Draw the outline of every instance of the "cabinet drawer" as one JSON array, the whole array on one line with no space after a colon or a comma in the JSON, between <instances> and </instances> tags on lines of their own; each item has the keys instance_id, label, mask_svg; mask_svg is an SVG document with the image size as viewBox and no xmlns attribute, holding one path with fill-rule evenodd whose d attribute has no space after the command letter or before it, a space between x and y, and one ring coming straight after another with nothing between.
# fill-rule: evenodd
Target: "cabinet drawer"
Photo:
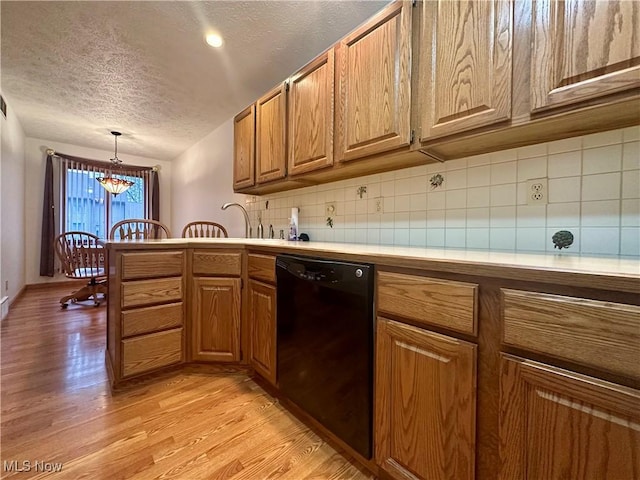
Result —
<instances>
[{"instance_id":1,"label":"cabinet drawer","mask_svg":"<svg viewBox=\"0 0 640 480\"><path fill-rule=\"evenodd\" d=\"M502 295L504 328L503 339L506 344L599 368L612 372L640 378L640 307L636 306L563 296L506 289L502 289Z\"/></svg>"},{"instance_id":2,"label":"cabinet drawer","mask_svg":"<svg viewBox=\"0 0 640 480\"><path fill-rule=\"evenodd\" d=\"M126 253L122 254L122 280L156 277L179 276L183 273L184 251L157 251L159 252L137 253Z\"/></svg>"},{"instance_id":3,"label":"cabinet drawer","mask_svg":"<svg viewBox=\"0 0 640 480\"><path fill-rule=\"evenodd\" d=\"M182 278L174 278L143 280L126 282L122 283L121 288L122 308L132 307L156 304L177 302L182 300Z\"/></svg>"},{"instance_id":4,"label":"cabinet drawer","mask_svg":"<svg viewBox=\"0 0 640 480\"><path fill-rule=\"evenodd\" d=\"M273 256L256 254L248 254L248 273L249 277L268 282L275 283L275 257Z\"/></svg>"},{"instance_id":5,"label":"cabinet drawer","mask_svg":"<svg viewBox=\"0 0 640 480\"><path fill-rule=\"evenodd\" d=\"M193 263L192 270L194 275L226 275L239 276L241 273L241 268L242 262L241 253L227 253L211 251L194 250L193 255Z\"/></svg>"},{"instance_id":6,"label":"cabinet drawer","mask_svg":"<svg viewBox=\"0 0 640 480\"><path fill-rule=\"evenodd\" d=\"M181 362L182 360L182 327L176 329L122 340L123 369L123 376L128 376L153 370L165 366Z\"/></svg>"},{"instance_id":7,"label":"cabinet drawer","mask_svg":"<svg viewBox=\"0 0 640 480\"><path fill-rule=\"evenodd\" d=\"M122 312L122 336L126 337L163 330L175 327L180 327L183 323L183 303L179 303L135 309Z\"/></svg>"},{"instance_id":8,"label":"cabinet drawer","mask_svg":"<svg viewBox=\"0 0 640 480\"><path fill-rule=\"evenodd\" d=\"M393 314L428 325L442 326L448 329L464 333L476 334L477 298L477 285L469 283L436 279L411 275L382 272L378 272L377 280L378 310L386 313Z\"/></svg>"}]
</instances>

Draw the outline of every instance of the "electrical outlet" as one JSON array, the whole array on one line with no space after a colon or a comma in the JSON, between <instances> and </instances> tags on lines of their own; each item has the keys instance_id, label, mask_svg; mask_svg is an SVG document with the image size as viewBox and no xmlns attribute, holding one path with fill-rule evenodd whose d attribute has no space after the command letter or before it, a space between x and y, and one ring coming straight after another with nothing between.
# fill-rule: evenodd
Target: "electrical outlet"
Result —
<instances>
[{"instance_id":1,"label":"electrical outlet","mask_svg":"<svg viewBox=\"0 0 640 480\"><path fill-rule=\"evenodd\" d=\"M325 205L325 214L328 216L333 216L337 215L337 207L336 202L326 202Z\"/></svg>"},{"instance_id":2,"label":"electrical outlet","mask_svg":"<svg viewBox=\"0 0 640 480\"><path fill-rule=\"evenodd\" d=\"M379 197L375 199L375 212L378 213L385 213L383 212L384 206L384 201L383 197Z\"/></svg>"},{"instance_id":3,"label":"electrical outlet","mask_svg":"<svg viewBox=\"0 0 640 480\"><path fill-rule=\"evenodd\" d=\"M544 205L548 203L548 185L547 178L540 178L534 179L527 180L527 205Z\"/></svg>"}]
</instances>

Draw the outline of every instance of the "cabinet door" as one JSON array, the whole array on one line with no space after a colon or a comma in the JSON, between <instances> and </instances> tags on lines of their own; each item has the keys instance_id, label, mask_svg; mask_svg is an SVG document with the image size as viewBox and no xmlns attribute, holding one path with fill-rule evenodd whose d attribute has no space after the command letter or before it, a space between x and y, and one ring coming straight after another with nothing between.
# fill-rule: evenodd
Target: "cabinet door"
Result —
<instances>
[{"instance_id":1,"label":"cabinet door","mask_svg":"<svg viewBox=\"0 0 640 480\"><path fill-rule=\"evenodd\" d=\"M502 463L501 480L571 479L576 480L640 478L640 392L635 390L537 363L518 359L504 355L502 359L500 413L500 454Z\"/></svg>"},{"instance_id":2,"label":"cabinet door","mask_svg":"<svg viewBox=\"0 0 640 480\"><path fill-rule=\"evenodd\" d=\"M289 174L299 174L333 165L334 84L334 50L330 49L294 75L290 80L288 134Z\"/></svg>"},{"instance_id":3,"label":"cabinet door","mask_svg":"<svg viewBox=\"0 0 640 480\"><path fill-rule=\"evenodd\" d=\"M476 345L379 317L377 327L376 380L375 402L376 410L375 450L377 463L394 478L447 479L474 479L475 451L476 359Z\"/></svg>"},{"instance_id":4,"label":"cabinet door","mask_svg":"<svg viewBox=\"0 0 640 480\"><path fill-rule=\"evenodd\" d=\"M192 360L228 362L236 362L240 360L240 322L241 288L240 279L224 278L213 278L195 277L193 281Z\"/></svg>"},{"instance_id":5,"label":"cabinet door","mask_svg":"<svg viewBox=\"0 0 640 480\"><path fill-rule=\"evenodd\" d=\"M615 0L606 1L580 0L536 0L533 7L531 81L531 105L533 111L559 106L568 105L640 86L640 42L637 35L640 30L640 3L635 1Z\"/></svg>"},{"instance_id":6,"label":"cabinet door","mask_svg":"<svg viewBox=\"0 0 640 480\"><path fill-rule=\"evenodd\" d=\"M276 287L253 280L249 280L251 340L251 363L257 372L271 383L276 385Z\"/></svg>"},{"instance_id":7,"label":"cabinet door","mask_svg":"<svg viewBox=\"0 0 640 480\"><path fill-rule=\"evenodd\" d=\"M286 173L286 91L284 83L265 95L257 101L256 114L256 148L257 184L283 178Z\"/></svg>"},{"instance_id":8,"label":"cabinet door","mask_svg":"<svg viewBox=\"0 0 640 480\"><path fill-rule=\"evenodd\" d=\"M410 144L410 84L411 2L395 2L386 8L364 25L341 40L336 53L336 62L338 70L339 92L336 107L336 159L340 161L351 160L401 147Z\"/></svg>"},{"instance_id":9,"label":"cabinet door","mask_svg":"<svg viewBox=\"0 0 640 480\"><path fill-rule=\"evenodd\" d=\"M421 140L426 140L476 128L509 119L511 114L512 38L512 3L507 0L472 1L468 0L439 0L422 2L422 29L420 35L420 61L419 94L421 109Z\"/></svg>"},{"instance_id":10,"label":"cabinet door","mask_svg":"<svg viewBox=\"0 0 640 480\"><path fill-rule=\"evenodd\" d=\"M252 105L246 109L234 118L234 160L233 169L234 181L233 185L234 189L239 189L249 187L255 185L255 105Z\"/></svg>"}]
</instances>

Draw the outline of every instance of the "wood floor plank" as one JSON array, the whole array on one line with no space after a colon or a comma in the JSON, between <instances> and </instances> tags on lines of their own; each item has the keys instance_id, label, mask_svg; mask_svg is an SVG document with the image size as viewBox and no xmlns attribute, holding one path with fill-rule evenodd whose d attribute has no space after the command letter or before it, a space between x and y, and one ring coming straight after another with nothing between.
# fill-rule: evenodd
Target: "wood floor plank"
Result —
<instances>
[{"instance_id":1,"label":"wood floor plank","mask_svg":"<svg viewBox=\"0 0 640 480\"><path fill-rule=\"evenodd\" d=\"M69 288L60 286L26 292L14 305L0 327L0 462L58 462L62 464L61 472L19 472L15 470L0 472L1 479L185 479L265 480L272 479L357 480L371 478L350 463L287 411L271 396L244 374L226 367L215 373L196 365L138 380L117 391L110 391L105 368L105 307L75 304L61 311L58 301Z\"/></svg>"}]
</instances>

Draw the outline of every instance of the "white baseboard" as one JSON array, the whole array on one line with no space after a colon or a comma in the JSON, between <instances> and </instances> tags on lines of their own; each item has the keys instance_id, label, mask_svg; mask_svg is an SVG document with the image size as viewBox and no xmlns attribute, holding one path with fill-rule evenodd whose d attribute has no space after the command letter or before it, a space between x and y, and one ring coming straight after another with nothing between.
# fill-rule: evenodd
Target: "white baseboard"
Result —
<instances>
[{"instance_id":1,"label":"white baseboard","mask_svg":"<svg viewBox=\"0 0 640 480\"><path fill-rule=\"evenodd\" d=\"M1 312L0 320L4 320L4 319L7 315L9 311L9 296L5 296L0 300Z\"/></svg>"}]
</instances>

